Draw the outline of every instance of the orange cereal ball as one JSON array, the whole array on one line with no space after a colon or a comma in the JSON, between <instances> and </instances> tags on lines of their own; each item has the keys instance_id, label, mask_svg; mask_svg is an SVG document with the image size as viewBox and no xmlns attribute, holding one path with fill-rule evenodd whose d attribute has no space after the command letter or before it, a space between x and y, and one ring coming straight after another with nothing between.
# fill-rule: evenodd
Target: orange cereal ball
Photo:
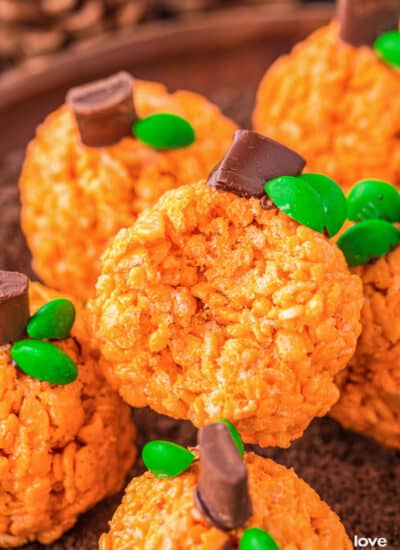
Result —
<instances>
[{"instance_id":1,"label":"orange cereal ball","mask_svg":"<svg viewBox=\"0 0 400 550\"><path fill-rule=\"evenodd\" d=\"M74 525L79 515L105 497L120 490L136 453L134 445L135 430L131 422L129 409L109 387L98 371L98 352L90 346L86 324L78 305L78 315L69 338L52 342L72 359L78 367L79 375L74 382L64 385L52 385L24 374L10 359L11 344L0 344L0 547L19 547L30 541L37 540L45 544L51 543ZM33 282L30 289L31 312L61 295Z\"/></svg>"},{"instance_id":2,"label":"orange cereal ball","mask_svg":"<svg viewBox=\"0 0 400 550\"><path fill-rule=\"evenodd\" d=\"M90 304L102 350L108 362L105 366L106 377L128 403L135 406L149 406L161 413L177 418L186 418L199 427L222 416L234 421L245 441L266 445L288 446L292 439L300 437L312 419L325 414L338 398L338 391L332 378L344 368L354 352L360 329L359 317L362 300L361 283L358 277L350 274L341 251L323 235L297 223L275 208L264 210L256 198L245 199L231 193L215 190L201 182L167 192L154 207L142 213L131 228L121 230L103 258L102 272L97 285L97 296Z\"/></svg>"},{"instance_id":3,"label":"orange cereal ball","mask_svg":"<svg viewBox=\"0 0 400 550\"><path fill-rule=\"evenodd\" d=\"M253 527L264 529L273 536L281 550L293 550L303 548L310 550L350 550L352 545L339 518L308 484L298 478L294 472L274 462L251 453L246 453L245 461L248 471L249 490L252 502L253 512L245 527L231 531L223 531L210 525L199 512L195 505L193 496L199 477L199 463L195 462L188 471L175 478L157 479L149 472L132 480L121 503L110 523L110 532L102 535L99 542L99 550L114 550L133 547L137 550L158 550L162 548L173 550L219 550L235 548L245 529Z\"/></svg>"},{"instance_id":4,"label":"orange cereal ball","mask_svg":"<svg viewBox=\"0 0 400 550\"><path fill-rule=\"evenodd\" d=\"M38 129L36 136L29 146L20 182L22 209L22 225L33 256L34 269L45 283L84 298L88 297L93 291L100 268L100 257L118 230L131 225L142 210L153 204L167 190L205 177L227 149L236 126L233 122L223 116L217 107L200 95L185 91L170 93L161 84L136 80L133 88L135 108L140 119L156 113L173 113L186 119L194 128L196 139L192 145L171 150L156 150L130 135L112 145L94 148L82 144L74 115L70 107L64 106L52 113Z\"/></svg>"},{"instance_id":5,"label":"orange cereal ball","mask_svg":"<svg viewBox=\"0 0 400 550\"><path fill-rule=\"evenodd\" d=\"M296 46L291 53L278 59L266 73L259 86L253 119L255 129L293 148L303 155L307 162L306 171L321 172L331 177L346 188L363 178L377 178L390 181L400 186L400 87L400 72L380 59L370 46L355 47L341 40L338 35L338 26L335 22L318 30Z\"/></svg>"},{"instance_id":6,"label":"orange cereal ball","mask_svg":"<svg viewBox=\"0 0 400 550\"><path fill-rule=\"evenodd\" d=\"M336 380L341 392L340 399L331 412L331 415L347 428L369 435L385 445L400 449L400 294L399 290L400 280L400 246L387 255L372 263L360 266L351 270L362 278L365 301L361 315L362 329L356 352L347 369L338 375Z\"/></svg>"}]
</instances>

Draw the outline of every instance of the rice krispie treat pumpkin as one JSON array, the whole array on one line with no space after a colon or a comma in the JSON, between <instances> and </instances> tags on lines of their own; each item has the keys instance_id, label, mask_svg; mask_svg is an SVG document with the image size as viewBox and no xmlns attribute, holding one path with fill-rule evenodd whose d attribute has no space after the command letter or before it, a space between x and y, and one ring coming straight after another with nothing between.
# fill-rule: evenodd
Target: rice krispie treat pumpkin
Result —
<instances>
[{"instance_id":1,"label":"rice krispie treat pumpkin","mask_svg":"<svg viewBox=\"0 0 400 550\"><path fill-rule=\"evenodd\" d=\"M29 146L20 182L22 209L22 225L33 256L34 268L43 281L51 286L85 298L93 292L100 266L100 256L120 228L131 225L142 210L151 205L167 190L204 177L225 152L231 140L235 125L221 114L218 108L201 96L187 91L168 92L162 84L135 80L125 73L119 73L110 78L71 90L67 96L67 103L49 116L37 130L36 136Z\"/></svg>"},{"instance_id":2,"label":"rice krispie treat pumpkin","mask_svg":"<svg viewBox=\"0 0 400 550\"><path fill-rule=\"evenodd\" d=\"M280 58L268 69L259 86L253 118L254 128L258 131L278 140L300 152L306 160L308 170L327 174L347 189L358 179L378 177L400 185L400 61L400 33L396 30L400 13L400 4L398 0L381 0L377 2L362 0L339 0L338 20L325 27L321 28L295 47L291 53Z\"/></svg>"},{"instance_id":3,"label":"rice krispie treat pumpkin","mask_svg":"<svg viewBox=\"0 0 400 550\"><path fill-rule=\"evenodd\" d=\"M340 237L339 244L345 242L344 250L354 273L362 279L365 301L361 314L362 330L355 354L346 369L336 377L336 381L340 389L340 398L330 414L345 427L371 436L380 442L391 447L400 448L400 231L391 222L400 223L400 195L398 191L384 182L364 181L355 186L349 196L349 215L353 221L360 221ZM371 245L376 248L364 248Z\"/></svg>"},{"instance_id":4,"label":"rice krispie treat pumpkin","mask_svg":"<svg viewBox=\"0 0 400 550\"><path fill-rule=\"evenodd\" d=\"M146 444L143 455L152 471L132 480L110 524L110 532L102 535L99 542L99 550L119 550L131 548L145 550L301 550L349 550L353 548L337 515L324 503L310 486L296 476L294 472L272 461L250 452L241 456L230 435L227 427L219 422L201 429L199 433L199 447L190 451L168 442L157 441ZM182 464L180 469L171 467L178 461Z\"/></svg>"},{"instance_id":5,"label":"rice krispie treat pumpkin","mask_svg":"<svg viewBox=\"0 0 400 550\"><path fill-rule=\"evenodd\" d=\"M30 541L37 540L46 544L52 542L73 526L79 515L105 497L120 490L135 456L134 438L135 431L130 419L129 409L105 382L98 370L99 353L90 346L86 324L78 305L77 317L75 321L75 306L71 301L37 283L30 284L30 309L29 313L28 279L23 274L0 271L0 547L19 547Z\"/></svg>"},{"instance_id":6,"label":"rice krispie treat pumpkin","mask_svg":"<svg viewBox=\"0 0 400 550\"><path fill-rule=\"evenodd\" d=\"M142 213L132 227L121 230L103 257L102 273L97 284L97 296L90 303L98 338L107 363L104 370L109 381L132 406L149 406L161 413L190 420L199 427L221 416L234 421L246 441L266 445L288 446L291 440L300 436L314 417L325 414L339 397L333 378L347 363L354 351L360 329L359 318L362 299L360 279L349 273L342 252L319 231L340 227L344 219L337 226L342 190L333 183L323 182L335 198L332 217L330 203L323 206L321 196L305 178L297 176L305 163L296 153L254 132L242 130L235 133L234 141L226 156L212 173L208 181L185 186L166 193L155 206ZM266 180L269 194L282 209L277 208L263 192ZM287 184L281 186L279 174L289 174ZM289 215L315 227L316 231L298 223ZM287 189L293 196L284 196Z\"/></svg>"}]
</instances>

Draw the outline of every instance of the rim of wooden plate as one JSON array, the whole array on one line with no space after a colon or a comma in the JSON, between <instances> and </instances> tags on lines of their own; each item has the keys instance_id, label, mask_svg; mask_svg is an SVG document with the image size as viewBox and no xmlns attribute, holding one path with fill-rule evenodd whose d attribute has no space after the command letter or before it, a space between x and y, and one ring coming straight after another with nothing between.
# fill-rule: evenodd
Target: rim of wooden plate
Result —
<instances>
[{"instance_id":1,"label":"rim of wooden plate","mask_svg":"<svg viewBox=\"0 0 400 550\"><path fill-rule=\"evenodd\" d=\"M293 35L303 37L313 30L329 21L334 16L334 8L333 4L319 3L308 5L275 1L264 5L249 7L230 8L187 18L147 23L140 26L104 35L79 44L59 53L29 61L14 69L6 70L0 77L0 110L27 99L36 93L44 92L50 87L57 87L81 81L83 76L88 81L104 71L105 66L108 72L119 70L122 66L138 62L145 63L153 60L178 54L185 50L194 51L211 51L217 48L228 48L264 35L269 39ZM80 58L77 63L77 52Z\"/></svg>"}]
</instances>

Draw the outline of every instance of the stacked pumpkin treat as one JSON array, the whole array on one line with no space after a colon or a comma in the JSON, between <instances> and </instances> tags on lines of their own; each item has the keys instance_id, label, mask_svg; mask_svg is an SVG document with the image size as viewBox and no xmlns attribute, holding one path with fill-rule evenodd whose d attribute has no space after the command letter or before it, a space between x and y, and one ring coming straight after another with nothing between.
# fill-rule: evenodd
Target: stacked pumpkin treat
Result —
<instances>
[{"instance_id":1,"label":"stacked pumpkin treat","mask_svg":"<svg viewBox=\"0 0 400 550\"><path fill-rule=\"evenodd\" d=\"M53 542L76 522L77 517L105 497L120 490L136 456L135 433L129 407L149 407L172 418L190 420L198 429L198 446L187 449L170 441L148 441L141 454L148 472L130 481L124 497L99 542L99 550L143 549L260 550L345 550L353 547L339 518L295 472L244 449L244 443L286 447L302 435L314 418L330 414L345 427L369 435L385 445L400 449L400 295L400 194L400 60L399 5L397 0L372 5L342 0L338 19L314 34L271 67L261 83L254 112L254 130L241 130L205 98L187 91L168 92L162 84L137 80L125 72L69 90L65 105L47 117L28 148L20 182L23 227L41 283L30 283L24 274L0 271L0 547L17 547L30 541Z\"/></svg>"}]
</instances>

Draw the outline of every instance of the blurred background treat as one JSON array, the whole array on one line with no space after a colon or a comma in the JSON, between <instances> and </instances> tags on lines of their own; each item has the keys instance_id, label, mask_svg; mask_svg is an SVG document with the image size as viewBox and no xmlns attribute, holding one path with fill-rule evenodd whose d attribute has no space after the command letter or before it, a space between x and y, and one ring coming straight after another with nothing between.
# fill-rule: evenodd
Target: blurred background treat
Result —
<instances>
[{"instance_id":1,"label":"blurred background treat","mask_svg":"<svg viewBox=\"0 0 400 550\"><path fill-rule=\"evenodd\" d=\"M0 71L19 63L26 59L33 58L61 50L79 41L85 41L106 31L136 26L150 20L194 16L200 12L220 9L231 6L258 5L267 4L276 5L277 9L282 9L283 4L299 4L303 0L100 0L0 0Z\"/></svg>"}]
</instances>

